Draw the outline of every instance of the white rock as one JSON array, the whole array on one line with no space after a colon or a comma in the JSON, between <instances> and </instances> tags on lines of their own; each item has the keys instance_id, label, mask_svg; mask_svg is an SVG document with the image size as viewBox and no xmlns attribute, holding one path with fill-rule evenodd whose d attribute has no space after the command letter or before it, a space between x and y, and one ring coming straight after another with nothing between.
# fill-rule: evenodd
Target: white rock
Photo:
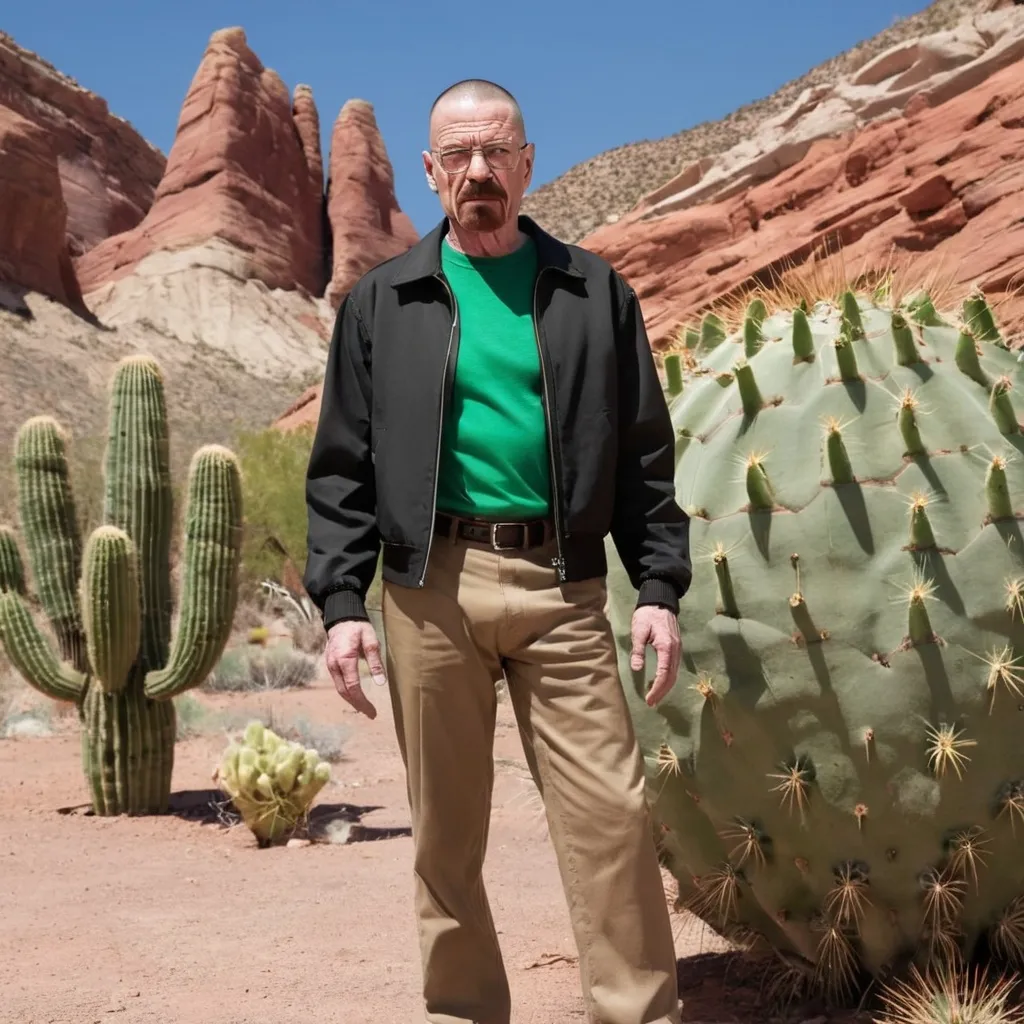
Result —
<instances>
[{"instance_id":1,"label":"white rock","mask_svg":"<svg viewBox=\"0 0 1024 1024\"><path fill-rule=\"evenodd\" d=\"M922 93L933 107L979 84L998 71L1024 57L1024 6L1017 5L965 18L954 28L898 44L877 55L846 78L805 89L787 109L763 122L756 134L713 158L705 158L688 165L672 179L641 198L634 207L634 215L646 219L709 202L720 201L768 179L801 161L814 142L858 129L865 124L900 115L911 98Z\"/></svg>"}]
</instances>

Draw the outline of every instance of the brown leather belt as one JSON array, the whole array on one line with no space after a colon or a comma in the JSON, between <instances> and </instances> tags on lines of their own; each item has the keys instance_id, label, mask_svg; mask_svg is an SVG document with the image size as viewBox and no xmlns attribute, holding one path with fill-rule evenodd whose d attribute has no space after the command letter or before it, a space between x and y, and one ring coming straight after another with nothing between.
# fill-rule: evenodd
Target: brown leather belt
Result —
<instances>
[{"instance_id":1,"label":"brown leather belt","mask_svg":"<svg viewBox=\"0 0 1024 1024\"><path fill-rule=\"evenodd\" d=\"M496 552L526 550L542 546L554 537L550 519L538 519L510 522L501 522L464 518L438 512L435 517L435 532L451 539L458 538L488 545Z\"/></svg>"}]
</instances>

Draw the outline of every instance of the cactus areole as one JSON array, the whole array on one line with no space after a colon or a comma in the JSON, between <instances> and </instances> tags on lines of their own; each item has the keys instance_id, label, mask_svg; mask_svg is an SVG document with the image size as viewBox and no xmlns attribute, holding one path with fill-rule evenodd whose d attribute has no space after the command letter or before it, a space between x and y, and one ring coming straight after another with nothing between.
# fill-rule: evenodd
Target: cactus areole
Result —
<instances>
[{"instance_id":1,"label":"cactus areole","mask_svg":"<svg viewBox=\"0 0 1024 1024\"><path fill-rule=\"evenodd\" d=\"M119 363L113 379L105 470L104 523L89 534L83 548L69 476L65 436L58 422L47 416L33 417L21 426L15 444L19 518L39 602L55 633L57 650L39 628L26 601L26 573L12 532L0 531L0 639L12 664L31 685L50 697L75 703L81 717L83 766L96 815L161 813L168 807L177 722L172 697L202 682L224 650L235 611L242 524L240 474L235 454L217 445L204 446L194 454L189 473L178 622L173 640L170 559L173 517L165 402L161 371L149 356L131 356Z\"/></svg>"},{"instance_id":2,"label":"cactus areole","mask_svg":"<svg viewBox=\"0 0 1024 1024\"><path fill-rule=\"evenodd\" d=\"M1023 372L979 294L940 317L926 294L886 309L876 297L846 293L801 309L776 308L749 324L688 352L685 385L668 399L677 434L676 491L690 517L695 580L679 611L684 660L674 688L656 709L643 703L654 656L641 674L630 670L629 620L636 596L609 544L611 608L625 688L643 750L662 859L678 881L680 903L735 941L778 953L794 971L837 1002L857 995L867 983L914 963L928 967L962 958L1024 965L1024 543Z\"/></svg>"}]
</instances>

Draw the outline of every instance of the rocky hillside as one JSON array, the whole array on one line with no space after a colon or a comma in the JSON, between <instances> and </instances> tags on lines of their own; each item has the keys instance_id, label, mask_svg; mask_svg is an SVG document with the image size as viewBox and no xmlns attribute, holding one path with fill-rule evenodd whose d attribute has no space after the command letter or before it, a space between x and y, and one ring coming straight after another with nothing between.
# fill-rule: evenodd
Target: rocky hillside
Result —
<instances>
[{"instance_id":1,"label":"rocky hillside","mask_svg":"<svg viewBox=\"0 0 1024 1024\"><path fill-rule=\"evenodd\" d=\"M924 10L900 20L873 37L792 80L771 95L742 106L720 121L703 123L664 138L633 143L609 150L577 165L553 181L536 188L525 200L523 210L565 241L577 242L601 225L627 212L640 198L679 173L688 164L723 153L758 131L762 123L790 108L803 92L848 76L886 50L930 34L950 29L964 18L980 11L1012 5L1013 0L936 0Z\"/></svg>"},{"instance_id":2,"label":"rocky hillside","mask_svg":"<svg viewBox=\"0 0 1024 1024\"><path fill-rule=\"evenodd\" d=\"M238 429L260 428L321 375L334 311L354 279L376 262L407 248L418 236L395 200L392 169L369 102L346 102L333 124L328 167L322 164L319 114L310 88L300 84L292 90L250 50L243 30L233 27L212 34L181 107L174 143L166 158L107 110L106 103L6 37L0 37L0 188L5 206L0 228L0 445L6 452L19 423L36 412L54 412L87 447L97 439L106 415L106 389L113 363L123 354L139 350L154 354L167 370L175 451L183 458L202 440L229 441Z\"/></svg>"},{"instance_id":3,"label":"rocky hillside","mask_svg":"<svg viewBox=\"0 0 1024 1024\"><path fill-rule=\"evenodd\" d=\"M638 290L653 347L671 345L683 320L695 322L704 308L737 297L755 285L769 286L794 268L806 272L812 260L821 276L828 260L854 278L864 272L869 280L887 268L913 267L906 280L935 280L961 294L977 283L998 303L1000 320L1017 322L1024 308L1015 291L1024 288L1024 169L1019 156L1024 146L1024 74L1019 61L944 104L871 125L858 134L815 141L801 161L772 179L729 198L651 216L635 213L588 236L585 244L617 266Z\"/></svg>"}]
</instances>

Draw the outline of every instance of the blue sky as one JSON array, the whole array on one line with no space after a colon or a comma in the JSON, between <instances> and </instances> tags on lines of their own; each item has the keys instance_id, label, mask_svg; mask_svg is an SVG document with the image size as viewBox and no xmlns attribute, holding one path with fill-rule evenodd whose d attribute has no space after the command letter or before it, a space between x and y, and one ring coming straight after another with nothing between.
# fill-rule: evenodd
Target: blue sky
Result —
<instances>
[{"instance_id":1,"label":"blue sky","mask_svg":"<svg viewBox=\"0 0 1024 1024\"><path fill-rule=\"evenodd\" d=\"M499 81L519 98L537 154L535 188L598 152L630 142L663 137L706 120L716 120L742 104L766 95L817 64L928 5L920 0L809 0L726 0L710 3L679 0L511 0L478 4L381 0L366 2L282 0L101 0L90 4L61 0L26 0L4 4L0 28L108 101L109 106L167 154L172 143L179 109L210 34L218 28L241 24L262 63L277 70L290 88L302 81L313 87L326 149L333 121L346 98L371 100L395 171L398 200L421 234L434 225L440 213L436 197L425 188L421 164L429 103L450 82L473 75Z\"/></svg>"}]
</instances>

